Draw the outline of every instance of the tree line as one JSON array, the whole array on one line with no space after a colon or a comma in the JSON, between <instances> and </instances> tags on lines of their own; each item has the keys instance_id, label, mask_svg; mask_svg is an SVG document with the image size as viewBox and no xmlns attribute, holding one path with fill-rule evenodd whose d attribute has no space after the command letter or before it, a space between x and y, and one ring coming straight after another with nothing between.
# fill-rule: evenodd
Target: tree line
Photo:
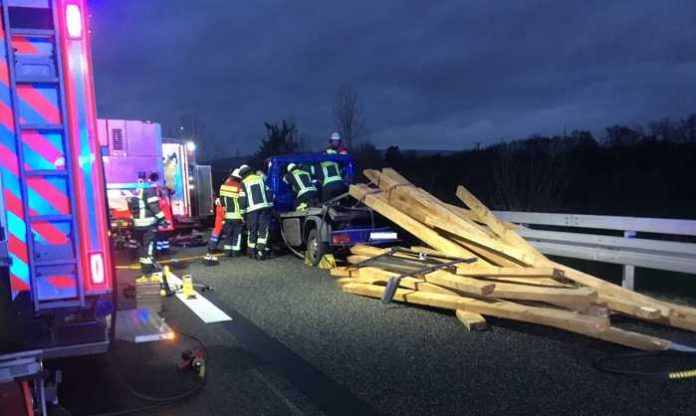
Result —
<instances>
[{"instance_id":1,"label":"tree line","mask_svg":"<svg viewBox=\"0 0 696 416\"><path fill-rule=\"evenodd\" d=\"M415 183L446 201L455 202L454 191L458 184L464 184L494 209L507 210L584 213L588 214L696 218L696 113L677 119L667 118L635 126L617 124L606 128L596 138L591 131L579 130L552 136L536 135L522 139L504 141L483 147L477 141L475 149L435 154L401 149L395 145L382 151L368 141L365 112L356 90L347 82L338 88L332 109L335 127L351 150L359 172L366 168L394 167ZM250 157L212 160L215 182L224 180L229 166L243 162L250 163L256 168L262 168L264 160L271 156L305 151L304 140L293 120L264 122L265 131L258 150Z\"/></svg>"},{"instance_id":2,"label":"tree line","mask_svg":"<svg viewBox=\"0 0 696 416\"><path fill-rule=\"evenodd\" d=\"M578 130L567 134L551 136L536 135L525 139L502 142L478 149L445 154L421 155L415 151L403 151L395 145L381 151L369 144L363 144L353 152L359 168L379 168L389 166L398 170L414 182L444 200L455 202L454 190L458 184L464 184L494 209L507 210L584 213L588 214L696 218L696 113L687 117L677 120L665 119L636 127L617 125L607 127L602 137L596 138L590 131Z\"/></svg>"}]
</instances>

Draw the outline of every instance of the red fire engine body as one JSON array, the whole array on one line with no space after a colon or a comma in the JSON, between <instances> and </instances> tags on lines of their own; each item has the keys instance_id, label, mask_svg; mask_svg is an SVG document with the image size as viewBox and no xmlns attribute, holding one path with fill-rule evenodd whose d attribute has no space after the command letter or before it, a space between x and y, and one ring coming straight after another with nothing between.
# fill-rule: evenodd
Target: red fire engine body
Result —
<instances>
[{"instance_id":1,"label":"red fire engine body","mask_svg":"<svg viewBox=\"0 0 696 416\"><path fill-rule=\"evenodd\" d=\"M110 316L113 311L113 270L110 249L103 167L98 139L87 13L85 0L5 0L0 3L2 18L0 22L0 310L0 333L0 347L0 368L13 368L12 356L21 357L20 363L37 360L38 367L24 365L23 369L40 368L40 359L106 352L110 344ZM42 377L40 370L37 374L11 373L21 375L24 384L34 376Z\"/></svg>"}]
</instances>

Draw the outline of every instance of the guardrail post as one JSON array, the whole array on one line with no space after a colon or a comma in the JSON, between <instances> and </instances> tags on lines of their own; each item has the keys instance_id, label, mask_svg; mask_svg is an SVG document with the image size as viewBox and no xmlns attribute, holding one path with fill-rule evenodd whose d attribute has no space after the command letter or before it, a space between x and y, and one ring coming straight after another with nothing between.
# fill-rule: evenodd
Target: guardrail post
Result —
<instances>
[{"instance_id":1,"label":"guardrail post","mask_svg":"<svg viewBox=\"0 0 696 416\"><path fill-rule=\"evenodd\" d=\"M622 286L623 287L630 290L634 290L635 276L635 265L629 265L625 264L623 267L623 271ZM634 231L624 231L624 238L635 238L637 233Z\"/></svg>"}]
</instances>

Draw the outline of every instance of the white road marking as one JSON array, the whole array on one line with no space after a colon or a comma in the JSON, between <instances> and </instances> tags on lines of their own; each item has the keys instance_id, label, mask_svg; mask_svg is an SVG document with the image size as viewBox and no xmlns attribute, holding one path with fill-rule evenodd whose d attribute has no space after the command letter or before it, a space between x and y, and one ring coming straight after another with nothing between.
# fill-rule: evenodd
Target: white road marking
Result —
<instances>
[{"instance_id":1,"label":"white road marking","mask_svg":"<svg viewBox=\"0 0 696 416\"><path fill-rule=\"evenodd\" d=\"M233 320L228 315L203 296L196 292L196 297L191 299L187 298L183 293L177 293L176 296L193 312L205 323L223 322ZM168 283L172 286L182 287L183 281L177 276L170 272L168 276Z\"/></svg>"}]
</instances>

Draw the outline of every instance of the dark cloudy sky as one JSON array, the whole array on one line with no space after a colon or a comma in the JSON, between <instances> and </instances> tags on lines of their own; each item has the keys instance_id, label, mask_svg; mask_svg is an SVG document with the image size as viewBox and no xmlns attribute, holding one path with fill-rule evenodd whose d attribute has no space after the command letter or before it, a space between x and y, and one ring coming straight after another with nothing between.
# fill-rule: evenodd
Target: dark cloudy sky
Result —
<instances>
[{"instance_id":1,"label":"dark cloudy sky","mask_svg":"<svg viewBox=\"0 0 696 416\"><path fill-rule=\"evenodd\" d=\"M238 149L245 154L257 149L263 121L293 116L303 134L318 146L333 129L331 107L338 84L348 81L359 91L366 111L371 142L382 148L395 143L402 148L439 149L470 149L474 143L584 128L596 131L611 123L637 123L696 111L696 0L402 0L315 0L92 0L93 54L100 117L148 119L162 122L167 127L175 129L182 114L193 114L204 122L207 146L232 155Z\"/></svg>"}]
</instances>

